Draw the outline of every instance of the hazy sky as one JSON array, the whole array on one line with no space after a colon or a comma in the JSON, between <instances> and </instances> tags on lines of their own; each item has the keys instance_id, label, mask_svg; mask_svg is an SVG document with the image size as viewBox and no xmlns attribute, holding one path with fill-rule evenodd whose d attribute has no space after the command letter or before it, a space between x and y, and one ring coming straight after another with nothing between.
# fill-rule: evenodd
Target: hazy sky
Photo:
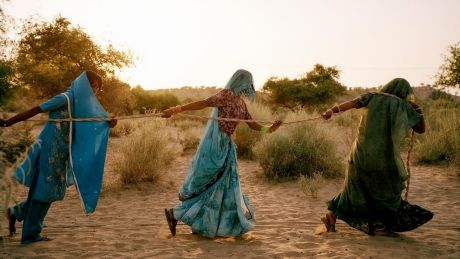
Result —
<instances>
[{"instance_id":1,"label":"hazy sky","mask_svg":"<svg viewBox=\"0 0 460 259\"><path fill-rule=\"evenodd\" d=\"M295 78L312 69L315 62L328 66L338 66L341 71L341 82L347 86L375 86L383 84L395 77L405 77L413 85L432 83L448 46L460 41L460 0L267 0L208 0L118 1L112 0L100 1L15 0L3 3L8 14L19 20L35 15L49 21L60 14L68 19L75 25L79 25L99 43L105 46L109 43L122 50L131 50L137 59L134 67L121 71L120 77L134 85L139 84L148 89L188 86L212 85L223 86L237 68L245 68L253 73L257 89L261 87L270 76Z\"/></svg>"}]
</instances>

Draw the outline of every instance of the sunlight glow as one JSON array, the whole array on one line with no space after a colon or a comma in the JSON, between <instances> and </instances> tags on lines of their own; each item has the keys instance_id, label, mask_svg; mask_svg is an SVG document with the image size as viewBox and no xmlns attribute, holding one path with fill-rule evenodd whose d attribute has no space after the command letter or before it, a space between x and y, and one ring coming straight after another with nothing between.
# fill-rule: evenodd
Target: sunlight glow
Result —
<instances>
[{"instance_id":1,"label":"sunlight glow","mask_svg":"<svg viewBox=\"0 0 460 259\"><path fill-rule=\"evenodd\" d=\"M252 0L214 1L210 0L126 1L105 0L101 1L15 0L5 4L6 13L18 19L23 19L35 14L48 21L60 14L67 18L75 25L79 25L99 43L103 45L111 43L118 49L131 51L136 59L135 66L121 72L119 76L134 86L138 84L147 89L153 89L186 86L223 86L236 69L245 68L253 73L257 88L261 87L269 77L297 77L312 69L315 62L328 66L338 66L342 73L341 81L347 86L360 86L367 87L381 85L395 77L404 77L415 86L421 83L431 84L448 46L460 40L460 15L460 1L454 0L438 1L434 0L344 1L336 0L316 1L288 0Z\"/></svg>"}]
</instances>

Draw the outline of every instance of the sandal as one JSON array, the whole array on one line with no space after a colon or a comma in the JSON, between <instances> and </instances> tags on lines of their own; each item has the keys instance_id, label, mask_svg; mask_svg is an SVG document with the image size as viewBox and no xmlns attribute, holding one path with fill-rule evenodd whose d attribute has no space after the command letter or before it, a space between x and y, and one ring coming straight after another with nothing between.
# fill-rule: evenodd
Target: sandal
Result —
<instances>
[{"instance_id":1,"label":"sandal","mask_svg":"<svg viewBox=\"0 0 460 259\"><path fill-rule=\"evenodd\" d=\"M174 235L175 237L176 233L177 220L174 218L172 209L169 210L165 208L165 214L166 218L170 231L173 237Z\"/></svg>"},{"instance_id":2,"label":"sandal","mask_svg":"<svg viewBox=\"0 0 460 259\"><path fill-rule=\"evenodd\" d=\"M16 229L15 225L16 219L12 213L11 214L11 209L8 208L7 211L7 216L9 224L9 236L12 237L16 234Z\"/></svg>"}]
</instances>

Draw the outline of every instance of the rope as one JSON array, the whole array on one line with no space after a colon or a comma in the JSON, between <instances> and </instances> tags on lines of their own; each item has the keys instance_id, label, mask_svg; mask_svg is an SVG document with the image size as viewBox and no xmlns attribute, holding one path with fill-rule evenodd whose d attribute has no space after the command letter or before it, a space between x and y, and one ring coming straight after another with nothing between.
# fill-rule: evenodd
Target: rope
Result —
<instances>
[{"instance_id":1,"label":"rope","mask_svg":"<svg viewBox=\"0 0 460 259\"><path fill-rule=\"evenodd\" d=\"M407 178L406 182L407 182L406 187L405 198L404 198L407 202L408 198L410 183L411 174L410 165L410 156L413 148L414 136L414 132L415 131L411 130L411 135L409 144L409 148L407 156L406 166L407 174Z\"/></svg>"},{"instance_id":2,"label":"rope","mask_svg":"<svg viewBox=\"0 0 460 259\"><path fill-rule=\"evenodd\" d=\"M148 118L157 117L161 117L162 113L152 113L150 114L134 115L126 116L122 116L110 118L74 118L52 119L31 119L25 120L31 122L92 122L105 121L109 121L115 118L115 119L119 120L134 119ZM213 120L233 122L255 122L263 124L272 124L274 121L258 120L254 119L250 120L229 118L215 117L204 116L188 114L175 114L181 117L185 117L198 119ZM316 117L310 118L293 121L287 122L283 122L284 125L288 125L321 119L322 119L321 115Z\"/></svg>"},{"instance_id":3,"label":"rope","mask_svg":"<svg viewBox=\"0 0 460 259\"><path fill-rule=\"evenodd\" d=\"M69 118L69 143L68 147L69 153L69 159L70 169L76 189L76 191L78 194L80 199L80 203L86 215L88 215L84 204L83 197L82 197L76 176L74 172L74 168L72 155L72 151L73 131L73 121L74 123L72 116L70 99L66 93L63 93L67 100L67 106ZM67 179L66 180L66 184L68 183ZM67 178L67 173L66 174L66 178Z\"/></svg>"}]
</instances>

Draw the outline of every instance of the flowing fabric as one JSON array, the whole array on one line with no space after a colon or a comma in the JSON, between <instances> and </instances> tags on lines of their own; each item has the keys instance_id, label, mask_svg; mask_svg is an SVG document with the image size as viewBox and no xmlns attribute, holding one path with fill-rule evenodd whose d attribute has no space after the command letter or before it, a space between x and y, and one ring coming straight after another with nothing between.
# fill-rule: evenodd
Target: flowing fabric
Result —
<instances>
[{"instance_id":1,"label":"flowing fabric","mask_svg":"<svg viewBox=\"0 0 460 259\"><path fill-rule=\"evenodd\" d=\"M190 226L194 232L210 238L217 236L239 236L249 231L253 228L255 221L253 209L247 197L241 193L237 164L236 146L229 135L220 130L218 122L214 120L209 120L199 146L179 193L179 199L183 203L174 208L174 217ZM238 70L232 77L227 85L226 89L236 90L235 94L250 93L252 88L252 76L248 71ZM219 116L219 108L213 108L211 116Z\"/></svg>"},{"instance_id":2,"label":"flowing fabric","mask_svg":"<svg viewBox=\"0 0 460 259\"><path fill-rule=\"evenodd\" d=\"M405 99L411 94L412 90L408 82L403 79L395 79L382 88L382 92L365 94L356 100L359 107L368 107L364 110L360 124L357 138L354 142L348 163L343 191L328 203L329 210L333 211L338 218L342 219L352 226L369 233L378 226L383 225L393 231L405 231L413 229L425 223L431 219L432 213L420 207L402 202L401 196L407 177L407 173L400 155L400 143L405 139L410 128L418 124L422 118Z\"/></svg>"},{"instance_id":3,"label":"flowing fabric","mask_svg":"<svg viewBox=\"0 0 460 259\"><path fill-rule=\"evenodd\" d=\"M46 123L42 131L28 153L26 158L16 171L16 177L19 182L30 187L33 179L37 180L32 196L36 200L44 202L51 202L64 199L66 186L75 183L86 213L94 212L100 194L109 133L108 122L102 122L73 122L73 136L71 149L73 165L73 175L69 160L69 133L70 127L68 122L57 123L53 122ZM108 115L94 94L85 72L74 80L66 92L58 95L40 105L41 110L49 113L49 118L56 119L70 117L68 111L68 101L70 101L70 110L72 118L108 118ZM38 174L36 178L33 177Z\"/></svg>"}]
</instances>

